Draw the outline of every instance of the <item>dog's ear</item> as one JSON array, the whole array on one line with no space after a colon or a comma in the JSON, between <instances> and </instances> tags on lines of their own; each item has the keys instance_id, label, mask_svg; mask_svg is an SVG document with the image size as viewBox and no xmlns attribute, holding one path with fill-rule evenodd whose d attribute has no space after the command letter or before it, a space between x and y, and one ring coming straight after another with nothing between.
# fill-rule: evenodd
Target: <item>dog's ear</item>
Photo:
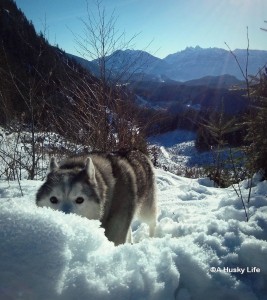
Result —
<instances>
[{"instance_id":1,"label":"dog's ear","mask_svg":"<svg viewBox=\"0 0 267 300\"><path fill-rule=\"evenodd\" d=\"M95 173L95 169L92 159L89 157L87 157L85 163L85 167L86 175L87 175L90 182L90 183L95 184L96 182Z\"/></svg>"},{"instance_id":2,"label":"dog's ear","mask_svg":"<svg viewBox=\"0 0 267 300\"><path fill-rule=\"evenodd\" d=\"M58 165L56 161L55 157L51 157L50 162L49 168L50 172L51 172L55 171L58 167Z\"/></svg>"}]
</instances>

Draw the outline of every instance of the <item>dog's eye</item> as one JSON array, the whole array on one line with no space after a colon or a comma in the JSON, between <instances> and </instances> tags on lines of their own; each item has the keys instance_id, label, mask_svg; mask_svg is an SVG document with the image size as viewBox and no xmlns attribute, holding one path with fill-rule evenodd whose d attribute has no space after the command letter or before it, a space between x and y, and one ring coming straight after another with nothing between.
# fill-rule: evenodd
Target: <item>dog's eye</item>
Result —
<instances>
[{"instance_id":1,"label":"dog's eye","mask_svg":"<svg viewBox=\"0 0 267 300\"><path fill-rule=\"evenodd\" d=\"M79 197L74 201L78 204L82 204L84 202L84 198L80 197Z\"/></svg>"},{"instance_id":2,"label":"dog's eye","mask_svg":"<svg viewBox=\"0 0 267 300\"><path fill-rule=\"evenodd\" d=\"M53 204L57 204L59 202L57 198L54 196L53 195L50 199L50 202Z\"/></svg>"}]
</instances>

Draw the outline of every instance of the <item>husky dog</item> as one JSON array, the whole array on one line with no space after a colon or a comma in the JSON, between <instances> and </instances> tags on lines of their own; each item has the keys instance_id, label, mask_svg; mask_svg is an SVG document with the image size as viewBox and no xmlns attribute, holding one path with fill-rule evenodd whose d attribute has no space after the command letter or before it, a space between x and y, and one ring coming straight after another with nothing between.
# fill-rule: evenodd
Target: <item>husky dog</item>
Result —
<instances>
[{"instance_id":1,"label":"husky dog","mask_svg":"<svg viewBox=\"0 0 267 300\"><path fill-rule=\"evenodd\" d=\"M96 219L100 220L103 228L108 239L118 245L131 240L131 225L134 215L138 215L140 220L146 222L149 226L149 235L153 236L156 223L156 217L157 211L156 207L155 186L155 181L152 163L146 155L137 150L130 151L121 151L109 153L92 153L87 156L69 158L64 161L58 166L53 157L50 162L50 171L45 182L38 191L36 197L37 206L48 207L68 213L74 213L92 219Z\"/></svg>"}]
</instances>

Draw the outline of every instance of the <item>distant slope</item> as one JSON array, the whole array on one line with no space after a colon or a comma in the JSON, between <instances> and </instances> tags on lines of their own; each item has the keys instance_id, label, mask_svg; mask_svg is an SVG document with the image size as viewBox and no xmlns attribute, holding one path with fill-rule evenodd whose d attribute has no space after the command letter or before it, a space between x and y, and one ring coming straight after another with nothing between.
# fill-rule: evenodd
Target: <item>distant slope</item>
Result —
<instances>
[{"instance_id":1,"label":"distant slope","mask_svg":"<svg viewBox=\"0 0 267 300\"><path fill-rule=\"evenodd\" d=\"M152 80L161 80L161 74L164 74L164 70L168 68L168 64L162 60L144 51L138 50L117 50L112 54L106 57L106 61L107 79L115 81L128 81L132 77L140 79L145 76L150 78ZM83 66L92 72L95 76L99 76L98 60L96 59L91 61L69 54L69 56L73 58Z\"/></svg>"},{"instance_id":2,"label":"distant slope","mask_svg":"<svg viewBox=\"0 0 267 300\"><path fill-rule=\"evenodd\" d=\"M206 82L204 78L194 83L202 82L202 85L191 85L192 82L179 83L169 82L155 82L147 81L131 82L128 87L145 103L154 107L158 107L166 110L172 114L181 113L181 111L189 108L203 112L210 111L215 111L219 112L223 109L226 114L233 115L244 112L247 108L249 103L245 96L244 98L245 90L241 89L231 90L219 86L215 87L205 84Z\"/></svg>"},{"instance_id":3,"label":"distant slope","mask_svg":"<svg viewBox=\"0 0 267 300\"><path fill-rule=\"evenodd\" d=\"M91 73L96 76L99 76L98 69L96 63L92 62L78 56L72 54L68 54L67 52L67 56L68 56L86 69Z\"/></svg>"},{"instance_id":4,"label":"distant slope","mask_svg":"<svg viewBox=\"0 0 267 300\"><path fill-rule=\"evenodd\" d=\"M228 89L234 86L240 87L244 86L244 81L242 81L238 79L234 76L230 75L223 75L221 76L206 76L199 79L192 80L184 82L185 85L190 86L206 86L216 88L221 88Z\"/></svg>"}]
</instances>

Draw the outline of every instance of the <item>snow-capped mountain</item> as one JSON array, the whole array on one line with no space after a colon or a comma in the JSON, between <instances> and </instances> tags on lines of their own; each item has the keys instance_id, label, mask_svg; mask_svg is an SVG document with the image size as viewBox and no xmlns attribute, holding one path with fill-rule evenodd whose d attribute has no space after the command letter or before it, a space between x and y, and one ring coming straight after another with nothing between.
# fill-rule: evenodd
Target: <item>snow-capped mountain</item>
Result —
<instances>
[{"instance_id":1,"label":"snow-capped mountain","mask_svg":"<svg viewBox=\"0 0 267 300\"><path fill-rule=\"evenodd\" d=\"M239 79L244 79L236 61L235 56L238 60L240 65L245 73L247 58L247 49L237 49L232 52L218 48L208 48L204 49L198 46L194 47L189 47L182 51L169 55L163 59L158 58L144 51L136 50L120 50L116 51L111 55L106 57L106 65L108 70L112 73L114 77L118 77L118 74L123 74L122 78L124 79L135 73L147 76L151 76L151 79L155 78L160 81L164 78L182 82L197 79L208 76L221 76L226 74L234 76ZM248 75L256 75L261 68L267 63L267 51L257 50L249 50L248 63ZM88 66L95 74L95 68L93 71L91 64L97 65L97 60L93 60Z\"/></svg>"},{"instance_id":2,"label":"snow-capped mountain","mask_svg":"<svg viewBox=\"0 0 267 300\"><path fill-rule=\"evenodd\" d=\"M205 49L198 47L189 47L182 51L167 56L163 61L168 62L169 68L166 72L167 76L175 80L184 81L200 78L207 76L220 76L226 74L232 75L239 79L244 79L236 61L235 62L235 57L238 59L239 63L245 73L247 58L247 50L237 49L231 52L220 48L209 48ZM267 63L267 51L255 50L249 50L248 61L248 75L256 75L260 69Z\"/></svg>"}]
</instances>

